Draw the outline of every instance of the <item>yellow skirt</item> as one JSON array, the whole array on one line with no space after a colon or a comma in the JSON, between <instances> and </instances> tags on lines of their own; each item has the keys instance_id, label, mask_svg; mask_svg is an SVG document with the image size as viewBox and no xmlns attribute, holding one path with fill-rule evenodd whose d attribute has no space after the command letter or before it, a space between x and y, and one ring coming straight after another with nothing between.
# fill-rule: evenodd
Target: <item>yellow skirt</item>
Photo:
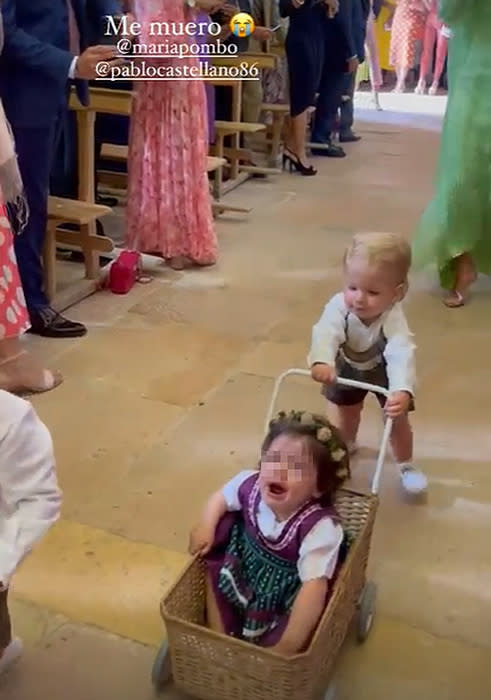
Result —
<instances>
[{"instance_id":1,"label":"yellow skirt","mask_svg":"<svg viewBox=\"0 0 491 700\"><path fill-rule=\"evenodd\" d=\"M381 70L388 70L392 71L393 69L389 62L390 54L390 48L391 32L386 30L384 26L390 14L389 8L383 6L375 24L375 29L379 53L379 58ZM392 5L396 4L394 0L386 0Z\"/></svg>"}]
</instances>

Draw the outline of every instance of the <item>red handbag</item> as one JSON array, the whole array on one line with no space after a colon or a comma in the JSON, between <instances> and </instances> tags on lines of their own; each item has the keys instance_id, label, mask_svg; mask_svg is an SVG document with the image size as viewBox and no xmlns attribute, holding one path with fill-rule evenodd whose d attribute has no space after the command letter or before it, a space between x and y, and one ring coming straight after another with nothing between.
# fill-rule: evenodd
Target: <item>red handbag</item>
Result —
<instances>
[{"instance_id":1,"label":"red handbag","mask_svg":"<svg viewBox=\"0 0 491 700\"><path fill-rule=\"evenodd\" d=\"M127 294L137 281L147 281L148 278L144 278L142 274L142 261L140 253L130 250L123 250L110 267L108 285L111 291L116 294Z\"/></svg>"}]
</instances>

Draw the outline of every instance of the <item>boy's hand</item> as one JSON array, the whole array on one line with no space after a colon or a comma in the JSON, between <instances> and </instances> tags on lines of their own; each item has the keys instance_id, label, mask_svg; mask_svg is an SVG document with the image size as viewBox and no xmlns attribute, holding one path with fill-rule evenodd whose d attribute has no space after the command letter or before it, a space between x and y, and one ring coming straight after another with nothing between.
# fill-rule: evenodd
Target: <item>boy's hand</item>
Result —
<instances>
[{"instance_id":1,"label":"boy's hand","mask_svg":"<svg viewBox=\"0 0 491 700\"><path fill-rule=\"evenodd\" d=\"M398 391L391 394L388 398L385 407L385 412L388 417L394 419L408 412L412 395L405 391Z\"/></svg>"},{"instance_id":2,"label":"boy's hand","mask_svg":"<svg viewBox=\"0 0 491 700\"><path fill-rule=\"evenodd\" d=\"M333 384L336 380L336 373L335 368L330 365L322 363L319 363L312 366L311 371L311 375L314 380L323 384Z\"/></svg>"},{"instance_id":3,"label":"boy's hand","mask_svg":"<svg viewBox=\"0 0 491 700\"><path fill-rule=\"evenodd\" d=\"M215 528L210 527L207 523L200 523L190 532L189 553L194 556L198 554L202 556L206 555L212 547L215 535Z\"/></svg>"}]
</instances>

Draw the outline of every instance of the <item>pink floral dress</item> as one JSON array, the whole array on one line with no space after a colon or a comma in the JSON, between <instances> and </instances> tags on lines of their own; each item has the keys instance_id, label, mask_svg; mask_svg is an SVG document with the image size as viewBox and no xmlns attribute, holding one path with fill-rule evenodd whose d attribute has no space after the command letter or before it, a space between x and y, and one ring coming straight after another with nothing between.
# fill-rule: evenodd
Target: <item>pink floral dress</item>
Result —
<instances>
[{"instance_id":1,"label":"pink floral dress","mask_svg":"<svg viewBox=\"0 0 491 700\"><path fill-rule=\"evenodd\" d=\"M27 331L30 325L25 299L16 261L13 242L13 236L4 205L0 205L0 335L0 340L7 338L15 338Z\"/></svg>"},{"instance_id":2,"label":"pink floral dress","mask_svg":"<svg viewBox=\"0 0 491 700\"><path fill-rule=\"evenodd\" d=\"M130 130L126 245L130 248L161 255L166 259L184 256L201 265L214 264L217 256L217 240L214 226L206 165L208 145L207 106L205 89L202 80L149 80L134 83L135 93ZM185 8L183 0L133 0L133 11L142 28L139 40L148 45L162 43L169 45L188 42L195 39L185 36L150 35L151 22L180 23L193 21L193 16ZM159 56L145 60L147 67L151 65L160 70L199 66L199 58L195 56L183 58L173 55L167 58Z\"/></svg>"}]
</instances>

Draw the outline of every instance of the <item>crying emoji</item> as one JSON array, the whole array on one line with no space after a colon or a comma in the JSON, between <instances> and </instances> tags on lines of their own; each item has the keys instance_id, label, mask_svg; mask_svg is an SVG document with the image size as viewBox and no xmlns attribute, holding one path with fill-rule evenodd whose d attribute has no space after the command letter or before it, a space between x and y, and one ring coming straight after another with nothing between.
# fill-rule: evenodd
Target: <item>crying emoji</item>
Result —
<instances>
[{"instance_id":1,"label":"crying emoji","mask_svg":"<svg viewBox=\"0 0 491 700\"><path fill-rule=\"evenodd\" d=\"M252 16L244 12L240 12L232 17L230 24L230 30L236 37L241 38L245 38L250 36L254 32L255 26Z\"/></svg>"}]
</instances>

